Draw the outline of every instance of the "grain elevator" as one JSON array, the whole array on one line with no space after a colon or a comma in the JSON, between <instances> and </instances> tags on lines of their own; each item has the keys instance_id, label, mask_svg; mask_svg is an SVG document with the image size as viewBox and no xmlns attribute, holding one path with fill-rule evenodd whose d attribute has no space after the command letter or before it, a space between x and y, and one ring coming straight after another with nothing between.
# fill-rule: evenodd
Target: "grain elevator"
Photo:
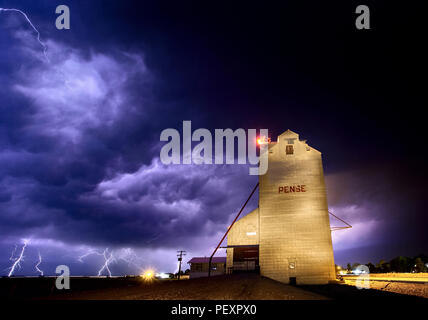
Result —
<instances>
[{"instance_id":1,"label":"grain elevator","mask_svg":"<svg viewBox=\"0 0 428 320\"><path fill-rule=\"evenodd\" d=\"M259 270L261 275L284 283L307 284L324 284L335 279L335 271L329 217L324 178L321 152L309 146L304 140L300 140L297 133L288 130L277 137L277 142L268 142L268 170L266 174L259 176L259 204L258 208L236 221L227 236L227 254L226 269L231 272Z\"/></svg>"}]
</instances>

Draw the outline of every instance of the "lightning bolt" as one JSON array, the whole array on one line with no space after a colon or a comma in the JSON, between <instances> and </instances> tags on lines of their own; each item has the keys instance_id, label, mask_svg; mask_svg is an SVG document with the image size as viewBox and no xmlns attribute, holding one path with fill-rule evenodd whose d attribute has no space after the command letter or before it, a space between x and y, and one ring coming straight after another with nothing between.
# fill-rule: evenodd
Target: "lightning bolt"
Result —
<instances>
[{"instance_id":1,"label":"lightning bolt","mask_svg":"<svg viewBox=\"0 0 428 320\"><path fill-rule=\"evenodd\" d=\"M101 269L98 272L98 276L102 276L101 275L104 269L108 272L108 276L111 277L111 272L109 268L109 264L114 261L115 261L115 259L112 252L108 253L108 248L106 248L103 253L103 256L105 260L105 262Z\"/></svg>"},{"instance_id":2,"label":"lightning bolt","mask_svg":"<svg viewBox=\"0 0 428 320\"><path fill-rule=\"evenodd\" d=\"M94 250L93 250L89 251L90 252L84 254L78 258L78 262L79 261L83 263L84 261L82 260L88 256L95 254L100 255L102 255L102 253L100 253Z\"/></svg>"},{"instance_id":3,"label":"lightning bolt","mask_svg":"<svg viewBox=\"0 0 428 320\"><path fill-rule=\"evenodd\" d=\"M24 260L24 254L26 247L28 243L28 240L24 239L23 241L23 245L19 256L16 259L12 258L14 261L14 262L10 268L10 273L9 271L8 277L11 277L13 274L16 268L20 268L21 267L20 263Z\"/></svg>"},{"instance_id":4,"label":"lightning bolt","mask_svg":"<svg viewBox=\"0 0 428 320\"><path fill-rule=\"evenodd\" d=\"M40 274L42 277L44 274L44 272L43 271L39 269L39 266L42 262L42 258L40 252L38 252L38 256L39 258L38 262L35 266L35 268Z\"/></svg>"},{"instance_id":5,"label":"lightning bolt","mask_svg":"<svg viewBox=\"0 0 428 320\"><path fill-rule=\"evenodd\" d=\"M47 47L45 43L41 41L40 37L40 33L37 29L33 24L27 15L27 14L22 11L18 9L12 8L0 8L0 14L2 11L7 12L17 12L24 16L24 17L29 24L36 33L37 35L37 40L42 47L44 56L48 63L50 61L47 55Z\"/></svg>"},{"instance_id":6,"label":"lightning bolt","mask_svg":"<svg viewBox=\"0 0 428 320\"><path fill-rule=\"evenodd\" d=\"M100 277L105 269L110 277L111 277L111 272L109 268L109 265L114 262L116 262L116 259L114 258L113 251L109 251L107 247L102 253L94 250L92 250L84 254L77 259L81 262L82 262L85 257L95 254L104 257L104 263L98 272L98 277L99 275Z\"/></svg>"},{"instance_id":7,"label":"lightning bolt","mask_svg":"<svg viewBox=\"0 0 428 320\"><path fill-rule=\"evenodd\" d=\"M11 257L9 259L10 261L14 261L14 256L16 252L17 248L17 245L15 244L14 248L11 254Z\"/></svg>"},{"instance_id":8,"label":"lightning bolt","mask_svg":"<svg viewBox=\"0 0 428 320\"><path fill-rule=\"evenodd\" d=\"M134 261L138 258L137 257L136 255L131 248L126 248L119 252L118 260L119 259L127 263L129 267L131 265L137 266L136 265Z\"/></svg>"},{"instance_id":9,"label":"lightning bolt","mask_svg":"<svg viewBox=\"0 0 428 320\"><path fill-rule=\"evenodd\" d=\"M139 274L142 272L143 268L139 264L135 263L138 262L138 258L135 252L130 248L125 248L121 250L117 256L117 259L121 260L127 263L129 268L131 265L133 266L137 269Z\"/></svg>"}]
</instances>

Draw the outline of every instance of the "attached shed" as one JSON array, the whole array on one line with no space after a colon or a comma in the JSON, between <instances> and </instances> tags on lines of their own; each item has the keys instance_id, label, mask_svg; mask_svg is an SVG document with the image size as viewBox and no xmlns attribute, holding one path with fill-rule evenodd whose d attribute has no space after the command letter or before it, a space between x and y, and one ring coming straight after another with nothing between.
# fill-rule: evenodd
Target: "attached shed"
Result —
<instances>
[{"instance_id":1,"label":"attached shed","mask_svg":"<svg viewBox=\"0 0 428 320\"><path fill-rule=\"evenodd\" d=\"M209 257L194 257L188 262L190 265L190 278L196 278L209 276L208 275ZM211 275L222 275L226 273L226 257L214 257L212 260L212 264Z\"/></svg>"}]
</instances>

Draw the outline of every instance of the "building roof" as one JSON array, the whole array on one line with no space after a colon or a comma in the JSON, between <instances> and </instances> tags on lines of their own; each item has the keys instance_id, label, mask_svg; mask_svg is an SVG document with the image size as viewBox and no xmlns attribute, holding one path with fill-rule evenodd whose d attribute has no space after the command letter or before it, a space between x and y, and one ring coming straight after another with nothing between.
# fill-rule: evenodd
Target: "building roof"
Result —
<instances>
[{"instance_id":1,"label":"building roof","mask_svg":"<svg viewBox=\"0 0 428 320\"><path fill-rule=\"evenodd\" d=\"M209 263L209 257L194 257L187 263ZM213 257L212 259L212 263L226 263L226 257Z\"/></svg>"}]
</instances>

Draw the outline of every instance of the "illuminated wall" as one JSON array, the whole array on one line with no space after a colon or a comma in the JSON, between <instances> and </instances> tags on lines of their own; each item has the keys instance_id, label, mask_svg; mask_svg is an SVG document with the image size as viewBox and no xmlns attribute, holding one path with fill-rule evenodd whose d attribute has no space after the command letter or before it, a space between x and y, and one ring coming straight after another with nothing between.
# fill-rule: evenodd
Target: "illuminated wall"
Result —
<instances>
[{"instance_id":1,"label":"illuminated wall","mask_svg":"<svg viewBox=\"0 0 428 320\"><path fill-rule=\"evenodd\" d=\"M258 217L257 243L259 244L259 259L261 275L289 284L290 277L295 277L297 284L322 284L335 279L334 261L328 210L322 163L321 153L300 140L298 134L288 130L279 136L277 142L269 143L269 168L267 174L259 177L259 208L251 213L251 218L244 217L231 230L228 237L228 245L251 244L246 233L252 231L253 227L251 221ZM228 257L227 267L232 265L233 249L228 249Z\"/></svg>"},{"instance_id":2,"label":"illuminated wall","mask_svg":"<svg viewBox=\"0 0 428 320\"><path fill-rule=\"evenodd\" d=\"M259 209L257 208L248 214L237 221L235 223L230 231L228 235L227 242L228 246L239 245L259 245ZM227 260L226 267L227 269L233 266L233 248L227 248Z\"/></svg>"}]
</instances>

